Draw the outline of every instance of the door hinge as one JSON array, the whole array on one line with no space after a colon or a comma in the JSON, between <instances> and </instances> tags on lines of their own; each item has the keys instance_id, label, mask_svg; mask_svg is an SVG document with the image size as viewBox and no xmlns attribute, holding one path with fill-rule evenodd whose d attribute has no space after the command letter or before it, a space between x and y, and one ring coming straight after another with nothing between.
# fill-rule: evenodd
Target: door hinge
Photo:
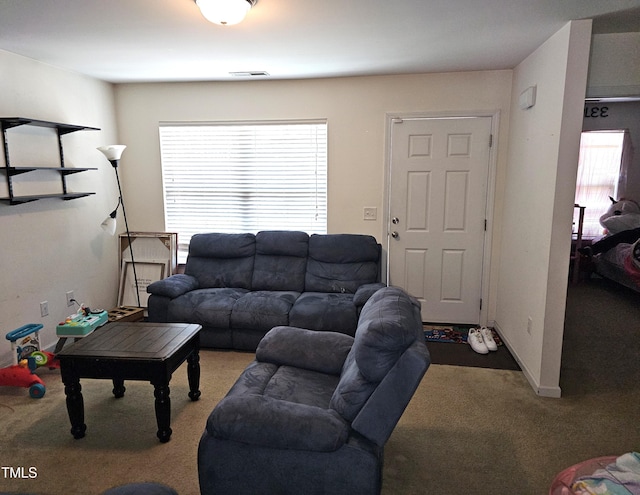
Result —
<instances>
[{"instance_id":1,"label":"door hinge","mask_svg":"<svg viewBox=\"0 0 640 495\"><path fill-rule=\"evenodd\" d=\"M493 134L490 134L489 141L489 148L491 148L493 144Z\"/></svg>"},{"instance_id":2,"label":"door hinge","mask_svg":"<svg viewBox=\"0 0 640 495\"><path fill-rule=\"evenodd\" d=\"M484 219L484 230L486 233L487 229L487 219Z\"/></svg>"},{"instance_id":3,"label":"door hinge","mask_svg":"<svg viewBox=\"0 0 640 495\"><path fill-rule=\"evenodd\" d=\"M483 302L482 297L480 300L480 310L482 310Z\"/></svg>"}]
</instances>

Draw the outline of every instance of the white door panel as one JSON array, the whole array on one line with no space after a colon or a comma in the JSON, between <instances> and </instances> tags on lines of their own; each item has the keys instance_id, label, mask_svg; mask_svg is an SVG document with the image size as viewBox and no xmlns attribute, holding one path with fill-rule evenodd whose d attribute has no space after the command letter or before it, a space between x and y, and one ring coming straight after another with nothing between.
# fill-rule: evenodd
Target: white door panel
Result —
<instances>
[{"instance_id":1,"label":"white door panel","mask_svg":"<svg viewBox=\"0 0 640 495\"><path fill-rule=\"evenodd\" d=\"M423 321L474 324L479 322L482 281L482 267L485 231L485 218L491 123L491 117L418 119L396 121L392 124L389 205L390 231L392 235L389 240L389 284L402 287L421 301Z\"/></svg>"}]
</instances>

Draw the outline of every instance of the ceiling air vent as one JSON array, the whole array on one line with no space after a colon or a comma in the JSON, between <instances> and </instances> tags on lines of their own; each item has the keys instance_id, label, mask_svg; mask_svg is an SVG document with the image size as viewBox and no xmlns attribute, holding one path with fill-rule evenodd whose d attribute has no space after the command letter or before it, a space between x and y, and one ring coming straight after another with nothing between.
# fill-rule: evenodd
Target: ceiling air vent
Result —
<instances>
[{"instance_id":1,"label":"ceiling air vent","mask_svg":"<svg viewBox=\"0 0 640 495\"><path fill-rule=\"evenodd\" d=\"M269 76L269 73L265 71L240 71L236 72L230 72L229 74L235 77L260 77Z\"/></svg>"}]
</instances>

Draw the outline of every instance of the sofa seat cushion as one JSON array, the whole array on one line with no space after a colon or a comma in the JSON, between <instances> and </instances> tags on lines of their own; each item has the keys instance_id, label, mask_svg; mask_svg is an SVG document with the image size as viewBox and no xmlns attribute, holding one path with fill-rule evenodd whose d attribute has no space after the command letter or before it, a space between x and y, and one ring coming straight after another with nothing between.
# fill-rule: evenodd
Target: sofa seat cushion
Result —
<instances>
[{"instance_id":1,"label":"sofa seat cushion","mask_svg":"<svg viewBox=\"0 0 640 495\"><path fill-rule=\"evenodd\" d=\"M274 327L289 324L289 313L295 301L301 294L294 291L253 291L247 293L236 301L234 305L231 317L231 325L235 328L241 328L261 330L269 330Z\"/></svg>"},{"instance_id":2,"label":"sofa seat cushion","mask_svg":"<svg viewBox=\"0 0 640 495\"><path fill-rule=\"evenodd\" d=\"M263 395L276 399L301 404L305 404L321 408L329 408L330 401L333 393L339 381L339 377L305 369L286 366L280 366L266 386Z\"/></svg>"},{"instance_id":3,"label":"sofa seat cushion","mask_svg":"<svg viewBox=\"0 0 640 495\"><path fill-rule=\"evenodd\" d=\"M247 367L229 391L226 396L262 395L277 400L281 400L323 408L328 408L333 393L339 381L339 376L291 366L280 366L255 360L247 366Z\"/></svg>"},{"instance_id":4,"label":"sofa seat cushion","mask_svg":"<svg viewBox=\"0 0 640 495\"><path fill-rule=\"evenodd\" d=\"M261 362L254 360L248 365L236 381L227 394L227 396L240 396L244 394L256 394L261 395L274 374L278 371L278 366L274 364Z\"/></svg>"},{"instance_id":5,"label":"sofa seat cushion","mask_svg":"<svg viewBox=\"0 0 640 495\"><path fill-rule=\"evenodd\" d=\"M334 411L327 407L340 377L289 366L278 366L271 363L263 363L256 360L247 367L225 397L214 409L207 421L207 432L218 438L274 448L328 452L336 450L346 442L349 429L348 424Z\"/></svg>"},{"instance_id":6,"label":"sofa seat cushion","mask_svg":"<svg viewBox=\"0 0 640 495\"><path fill-rule=\"evenodd\" d=\"M289 316L289 325L307 329L339 332L353 336L358 322L357 309L353 302L353 294L343 293L304 292L295 302Z\"/></svg>"},{"instance_id":7,"label":"sofa seat cushion","mask_svg":"<svg viewBox=\"0 0 640 495\"><path fill-rule=\"evenodd\" d=\"M274 399L261 395L246 394L241 396L227 396L218 403L208 418L206 429L208 434L220 439L276 449L325 452L335 452L347 442L350 427L334 410Z\"/></svg>"},{"instance_id":8,"label":"sofa seat cushion","mask_svg":"<svg viewBox=\"0 0 640 495\"><path fill-rule=\"evenodd\" d=\"M232 311L238 299L239 299L249 292L245 289L223 288L212 288L208 289L200 289L189 292L169 302L167 321L196 323L208 327L227 329L231 327L231 317Z\"/></svg>"}]
</instances>

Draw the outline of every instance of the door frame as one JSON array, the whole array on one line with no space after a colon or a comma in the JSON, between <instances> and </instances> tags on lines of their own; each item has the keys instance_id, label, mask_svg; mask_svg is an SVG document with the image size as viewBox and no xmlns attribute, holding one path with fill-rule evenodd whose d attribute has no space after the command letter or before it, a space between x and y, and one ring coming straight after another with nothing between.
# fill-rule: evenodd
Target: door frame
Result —
<instances>
[{"instance_id":1,"label":"door frame","mask_svg":"<svg viewBox=\"0 0 640 495\"><path fill-rule=\"evenodd\" d=\"M486 117L491 118L491 128L492 142L489 151L489 157L487 181L487 192L485 210L485 216L487 223L484 239L484 245L481 272L481 290L482 306L480 310L480 320L479 324L493 326L495 322L489 320L489 314L494 314L494 311L489 312L490 306L495 305L495 301L490 300L491 288L491 265L494 225L497 168L500 110L488 111L454 111L432 112L387 112L385 116L385 155L383 187L384 191L383 204L383 234L386 234L383 264L384 269L383 278L389 285L389 258L391 223L390 214L390 201L392 142L392 125L396 119L407 120L450 119L461 118Z\"/></svg>"}]
</instances>

